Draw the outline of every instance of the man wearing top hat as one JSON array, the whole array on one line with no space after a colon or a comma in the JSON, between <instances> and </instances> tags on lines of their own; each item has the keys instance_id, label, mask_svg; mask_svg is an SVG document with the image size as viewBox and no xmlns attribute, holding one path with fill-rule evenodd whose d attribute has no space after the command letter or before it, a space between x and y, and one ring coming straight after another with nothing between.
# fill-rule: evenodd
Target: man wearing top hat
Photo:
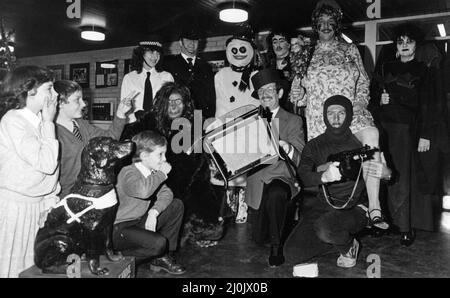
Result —
<instances>
[{"instance_id":1,"label":"man wearing top hat","mask_svg":"<svg viewBox=\"0 0 450 298\"><path fill-rule=\"evenodd\" d=\"M180 40L179 41L181 53L173 57L167 59L164 68L173 75L176 82L186 85L191 92L191 96L194 104L194 108L202 111L202 115L206 118L214 117L215 113L215 99L214 78L214 74L210 65L201 58L197 56L198 52L200 35L194 27L185 27L180 36Z\"/></svg>"},{"instance_id":2,"label":"man wearing top hat","mask_svg":"<svg viewBox=\"0 0 450 298\"><path fill-rule=\"evenodd\" d=\"M162 61L163 55L162 42L158 36L151 36L148 40L139 42L138 47L134 48L131 63L132 71L124 76L121 87L121 98L128 96L134 92L140 92L135 98L133 112L129 117L131 123L143 117L144 113L150 111L153 105L153 101L157 92L165 82L173 82L174 80L170 73L162 70Z\"/></svg>"},{"instance_id":3,"label":"man wearing top hat","mask_svg":"<svg viewBox=\"0 0 450 298\"><path fill-rule=\"evenodd\" d=\"M256 242L262 244L269 240L271 247L270 255L268 260L270 266L279 266L285 261L282 253L283 231L289 203L294 196L298 194L299 188L294 184L299 183L289 170L286 161L280 159L274 163L248 176L246 191L246 200L251 212L250 219L253 237ZM284 91L281 87L281 79L276 69L268 68L255 73L251 79L255 90L252 95L259 99L261 106L270 110L273 119L271 123L273 131L278 132L280 146L297 167L300 161L300 155L304 146L303 123L300 117L284 110L279 104L279 100L283 95ZM294 174L296 169L292 169Z\"/></svg>"}]
</instances>

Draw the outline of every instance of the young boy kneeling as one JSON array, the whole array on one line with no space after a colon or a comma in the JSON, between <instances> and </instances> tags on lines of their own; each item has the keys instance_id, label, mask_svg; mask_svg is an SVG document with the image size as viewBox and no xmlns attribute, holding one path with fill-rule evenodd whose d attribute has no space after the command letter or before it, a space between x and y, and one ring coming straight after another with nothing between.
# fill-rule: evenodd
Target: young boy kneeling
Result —
<instances>
[{"instance_id":1,"label":"young boy kneeling","mask_svg":"<svg viewBox=\"0 0 450 298\"><path fill-rule=\"evenodd\" d=\"M150 268L155 271L164 270L171 274L182 274L186 271L183 266L177 264L172 254L177 248L178 237L183 218L184 208L182 201L178 199L174 199L172 191L164 183L171 168L170 164L166 162L167 141L164 137L154 131L144 131L132 137L132 141L136 144L136 149L132 164L123 168L118 175L117 190L120 202L115 222L113 236L114 247L125 255L135 256L138 264L152 257L157 257L150 260Z\"/></svg>"}]
</instances>

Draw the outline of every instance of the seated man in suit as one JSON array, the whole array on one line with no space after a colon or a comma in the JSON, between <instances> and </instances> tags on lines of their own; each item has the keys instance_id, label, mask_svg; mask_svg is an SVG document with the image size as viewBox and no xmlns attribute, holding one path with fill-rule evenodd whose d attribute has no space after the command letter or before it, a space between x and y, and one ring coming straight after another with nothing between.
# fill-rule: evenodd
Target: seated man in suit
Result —
<instances>
[{"instance_id":1,"label":"seated man in suit","mask_svg":"<svg viewBox=\"0 0 450 298\"><path fill-rule=\"evenodd\" d=\"M185 85L189 88L194 105L194 108L202 111L203 117L207 118L214 117L215 113L215 99L214 74L210 65L201 58L197 56L198 52L200 36L196 30L187 26L182 33L179 41L181 53L171 59L167 59L165 69L173 75L176 82Z\"/></svg>"},{"instance_id":2,"label":"seated man in suit","mask_svg":"<svg viewBox=\"0 0 450 298\"><path fill-rule=\"evenodd\" d=\"M288 203L300 191L296 184L296 178L290 174L287 163L281 159L274 163L259 170L249 175L247 179L246 200L251 212L249 220L252 224L252 232L254 240L261 244L269 240L271 245L271 250L269 260L269 266L280 266L284 261L282 253L282 234ZM279 104L279 99L284 95L280 85L281 78L276 70L269 68L258 72L251 77L255 90L255 95L261 102L261 106L269 109L272 114L272 128L278 133L280 146L294 163L298 166L301 152L304 146L303 123L301 118L284 110Z\"/></svg>"}]
</instances>

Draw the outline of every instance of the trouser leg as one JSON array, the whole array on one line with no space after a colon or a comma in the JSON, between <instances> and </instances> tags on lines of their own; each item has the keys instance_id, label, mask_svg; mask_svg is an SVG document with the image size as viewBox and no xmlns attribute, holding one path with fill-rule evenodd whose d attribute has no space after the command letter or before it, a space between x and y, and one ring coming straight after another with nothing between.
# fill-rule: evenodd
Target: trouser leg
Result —
<instances>
[{"instance_id":1,"label":"trouser leg","mask_svg":"<svg viewBox=\"0 0 450 298\"><path fill-rule=\"evenodd\" d=\"M318 238L323 242L331 244L336 247L341 254L345 254L349 250L352 245L354 237L353 235L362 230L367 225L367 219L365 215L365 211L358 207L347 210L332 210L319 217L314 223L314 229Z\"/></svg>"},{"instance_id":2,"label":"trouser leg","mask_svg":"<svg viewBox=\"0 0 450 298\"><path fill-rule=\"evenodd\" d=\"M159 256L165 253L167 246L167 239L158 233L146 230L143 223L138 221L134 221L132 222L125 222L114 225L113 232L113 241L114 249L120 251L127 256L132 256L136 257L136 262L139 263L151 257Z\"/></svg>"},{"instance_id":3,"label":"trouser leg","mask_svg":"<svg viewBox=\"0 0 450 298\"><path fill-rule=\"evenodd\" d=\"M273 245L281 245L281 236L285 221L286 217L286 213L288 204L291 194L289 186L285 183L280 180L274 180L269 184L265 186L263 194L263 198L266 202L265 206L265 212L267 216L269 224L269 229L270 243Z\"/></svg>"},{"instance_id":4,"label":"trouser leg","mask_svg":"<svg viewBox=\"0 0 450 298\"><path fill-rule=\"evenodd\" d=\"M314 229L314 222L327 211L325 209L316 206L318 202L316 197L305 197L302 203L299 221L288 236L283 247L284 255L287 261L293 263L302 263L308 261L314 257L319 256L331 250L333 246L319 239ZM311 202L313 206L306 206Z\"/></svg>"},{"instance_id":5,"label":"trouser leg","mask_svg":"<svg viewBox=\"0 0 450 298\"><path fill-rule=\"evenodd\" d=\"M158 216L157 223L156 231L166 238L167 238L169 247L169 251L174 251L177 249L178 241L180 230L182 223L184 210L184 206L182 201L178 199L174 199L165 210Z\"/></svg>"},{"instance_id":6,"label":"trouser leg","mask_svg":"<svg viewBox=\"0 0 450 298\"><path fill-rule=\"evenodd\" d=\"M392 162L391 167L393 168L395 175L395 179L394 183L388 186L388 200L389 210L394 224L398 227L401 232L406 232L410 230L410 216L411 162L411 149L412 145L411 134L409 125L393 123L382 123L387 135L388 147L390 158Z\"/></svg>"}]
</instances>

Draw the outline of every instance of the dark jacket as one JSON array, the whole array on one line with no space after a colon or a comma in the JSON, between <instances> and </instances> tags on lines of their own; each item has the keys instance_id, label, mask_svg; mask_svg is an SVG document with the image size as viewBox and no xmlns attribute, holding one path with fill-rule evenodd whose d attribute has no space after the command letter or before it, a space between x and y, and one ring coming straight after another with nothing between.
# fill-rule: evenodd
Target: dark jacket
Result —
<instances>
[{"instance_id":1,"label":"dark jacket","mask_svg":"<svg viewBox=\"0 0 450 298\"><path fill-rule=\"evenodd\" d=\"M309 141L305 146L302 153L298 169L298 173L305 187L318 186L323 184L321 178L324 171L317 171L318 167L326 163L330 155L362 147L362 145L352 133L349 128L353 115L353 108L351 102L343 96L336 95L327 99L324 104L323 116L325 124L328 127L324 133ZM338 199L333 202L336 206L342 206L350 196L352 192L356 182L351 180L346 182L339 181L326 185L329 196ZM342 125L337 128L333 127L329 122L327 116L327 108L332 105L340 105L344 107L346 111L346 117ZM350 209L361 202L361 195L364 188L364 182L361 176L360 176L352 201L346 206ZM319 190L317 197L322 201L317 202L317 206L326 206L325 201L325 195L323 190Z\"/></svg>"},{"instance_id":2,"label":"dark jacket","mask_svg":"<svg viewBox=\"0 0 450 298\"><path fill-rule=\"evenodd\" d=\"M348 138L343 138L341 142L331 142L325 134L322 134L308 142L305 146L302 153L298 170L298 173L302 181L304 187L318 186L324 184L321 180L323 172L317 172L317 167L326 163L329 155L344 151L356 149L362 147L361 143L353 135ZM337 198L345 198L349 197L355 184L355 181L348 181L341 183L334 183L327 186L330 195ZM364 189L364 180L360 178L359 183L354 194L356 199L353 204L349 204L350 207L362 202L359 200ZM325 202L325 197L321 188L317 194L317 198Z\"/></svg>"},{"instance_id":3,"label":"dark jacket","mask_svg":"<svg viewBox=\"0 0 450 298\"><path fill-rule=\"evenodd\" d=\"M167 58L164 66L165 70L171 73L174 78L175 82L186 85L190 90L195 109L199 109L202 110L203 117L207 118L214 117L215 113L215 105L216 99L214 83L214 74L210 65L201 58L196 56L194 67L192 72L189 71L189 65L180 54L173 57Z\"/></svg>"},{"instance_id":4,"label":"dark jacket","mask_svg":"<svg viewBox=\"0 0 450 298\"><path fill-rule=\"evenodd\" d=\"M444 151L448 151L449 144L447 127L446 123L447 114L446 110L444 89L442 85L442 76L439 69L432 67L426 67L426 65L414 59L405 63L399 61L395 61L384 63L372 83L371 92L371 101L369 105L370 110L380 122L388 122L410 124L413 129L414 145L415 147L419 138L428 139L434 148ZM390 104L381 106L379 105L380 100L383 89L390 95Z\"/></svg>"}]
</instances>

